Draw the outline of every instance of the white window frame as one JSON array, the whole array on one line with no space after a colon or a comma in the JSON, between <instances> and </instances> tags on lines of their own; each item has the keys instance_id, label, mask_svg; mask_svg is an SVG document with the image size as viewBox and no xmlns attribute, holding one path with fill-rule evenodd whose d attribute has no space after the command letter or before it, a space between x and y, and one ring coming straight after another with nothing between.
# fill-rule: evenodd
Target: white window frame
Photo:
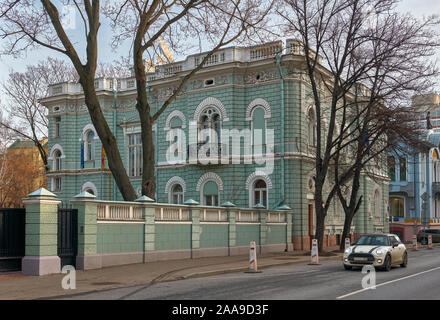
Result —
<instances>
[{"instance_id":1,"label":"white window frame","mask_svg":"<svg viewBox=\"0 0 440 320\"><path fill-rule=\"evenodd\" d=\"M61 134L61 116L58 116L54 117L54 133L53 137L56 138L60 138Z\"/></svg>"},{"instance_id":2,"label":"white window frame","mask_svg":"<svg viewBox=\"0 0 440 320\"><path fill-rule=\"evenodd\" d=\"M183 204L184 202L184 189L182 185L178 183L174 183L170 188L170 192L169 194L170 200L169 198L171 204ZM174 190L174 188L178 186L180 186L181 190L182 191L176 192ZM177 201L177 203L174 202L174 197L176 194L179 200L180 198L180 201Z\"/></svg>"},{"instance_id":3,"label":"white window frame","mask_svg":"<svg viewBox=\"0 0 440 320\"><path fill-rule=\"evenodd\" d=\"M266 206L264 206L268 209L269 208L268 205L269 204L268 197L268 187L267 183L264 179L260 178L258 178L253 182L252 195L252 205L254 206L258 204L259 203L262 205L264 205L265 204L261 202L263 195L263 191L267 192L266 193ZM266 187L264 188L256 188L256 185L258 181L262 181L265 183ZM257 203L256 202L255 193L258 192L259 192L260 201Z\"/></svg>"},{"instance_id":4,"label":"white window frame","mask_svg":"<svg viewBox=\"0 0 440 320\"><path fill-rule=\"evenodd\" d=\"M130 138L133 136L139 136L141 139L141 133L131 133L127 134L127 138L128 142L127 146L128 150L128 158L127 160L128 164L127 168L129 177L134 178L143 176L142 175L143 170L142 165L142 141L139 142L141 143L130 144ZM131 166L131 165L131 149L134 149L134 157L133 161L134 173ZM138 154L140 151L140 159L138 159Z\"/></svg>"}]
</instances>

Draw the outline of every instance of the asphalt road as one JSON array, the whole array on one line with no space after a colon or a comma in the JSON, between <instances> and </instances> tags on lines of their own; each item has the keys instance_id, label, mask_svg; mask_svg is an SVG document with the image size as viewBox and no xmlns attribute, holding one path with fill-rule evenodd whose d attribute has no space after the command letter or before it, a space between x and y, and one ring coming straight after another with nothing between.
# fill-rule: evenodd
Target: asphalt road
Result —
<instances>
[{"instance_id":1,"label":"asphalt road","mask_svg":"<svg viewBox=\"0 0 440 320\"><path fill-rule=\"evenodd\" d=\"M376 271L376 289L363 289L362 280L368 274L363 274L360 269L349 271L344 270L341 261L327 261L317 267L304 264L295 264L264 269L262 273L253 274L247 273L233 273L215 276L160 283L149 285L115 289L106 291L82 294L62 298L66 299L97 299L112 300L117 299L142 300L146 299L173 300L260 300L308 300L313 299L340 300L351 299L374 300L386 300L401 299L408 300L421 299L426 300L440 300L440 246L431 250L409 251L408 268L394 267L390 272Z\"/></svg>"}]
</instances>

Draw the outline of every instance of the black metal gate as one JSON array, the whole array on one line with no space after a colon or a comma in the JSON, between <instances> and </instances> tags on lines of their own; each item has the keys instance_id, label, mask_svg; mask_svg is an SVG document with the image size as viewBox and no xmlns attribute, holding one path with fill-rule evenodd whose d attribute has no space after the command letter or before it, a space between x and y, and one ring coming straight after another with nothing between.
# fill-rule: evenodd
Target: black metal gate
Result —
<instances>
[{"instance_id":1,"label":"black metal gate","mask_svg":"<svg viewBox=\"0 0 440 320\"><path fill-rule=\"evenodd\" d=\"M25 254L25 209L0 209L0 271L21 271L21 261Z\"/></svg>"},{"instance_id":2,"label":"black metal gate","mask_svg":"<svg viewBox=\"0 0 440 320\"><path fill-rule=\"evenodd\" d=\"M67 265L71 265L76 267L77 245L78 218L76 209L59 207L58 210L58 255L61 260L61 267Z\"/></svg>"}]
</instances>

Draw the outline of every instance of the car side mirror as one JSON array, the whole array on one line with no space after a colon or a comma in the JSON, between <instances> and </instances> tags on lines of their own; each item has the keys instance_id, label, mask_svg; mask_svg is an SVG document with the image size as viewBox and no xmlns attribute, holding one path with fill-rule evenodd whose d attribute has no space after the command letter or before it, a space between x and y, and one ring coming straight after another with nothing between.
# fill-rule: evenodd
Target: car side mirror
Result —
<instances>
[{"instance_id":1,"label":"car side mirror","mask_svg":"<svg viewBox=\"0 0 440 320\"><path fill-rule=\"evenodd\" d=\"M354 242L351 244L352 246L357 245L357 242Z\"/></svg>"},{"instance_id":2,"label":"car side mirror","mask_svg":"<svg viewBox=\"0 0 440 320\"><path fill-rule=\"evenodd\" d=\"M395 243L391 246L394 248L398 246L400 244L396 243Z\"/></svg>"}]
</instances>

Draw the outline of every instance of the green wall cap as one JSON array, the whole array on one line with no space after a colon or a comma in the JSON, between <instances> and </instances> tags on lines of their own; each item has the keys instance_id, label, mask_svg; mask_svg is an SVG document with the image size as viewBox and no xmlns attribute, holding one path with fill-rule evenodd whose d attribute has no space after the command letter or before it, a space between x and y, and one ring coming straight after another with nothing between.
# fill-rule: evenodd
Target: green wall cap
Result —
<instances>
[{"instance_id":1,"label":"green wall cap","mask_svg":"<svg viewBox=\"0 0 440 320\"><path fill-rule=\"evenodd\" d=\"M229 208L230 207L236 207L236 205L229 201L226 202L220 205L223 207Z\"/></svg>"},{"instance_id":2,"label":"green wall cap","mask_svg":"<svg viewBox=\"0 0 440 320\"><path fill-rule=\"evenodd\" d=\"M276 210L291 210L291 208L290 207L286 205L283 205L278 207L277 206Z\"/></svg>"},{"instance_id":3,"label":"green wall cap","mask_svg":"<svg viewBox=\"0 0 440 320\"><path fill-rule=\"evenodd\" d=\"M253 207L256 209L266 209L266 207L260 203L259 203Z\"/></svg>"},{"instance_id":4,"label":"green wall cap","mask_svg":"<svg viewBox=\"0 0 440 320\"><path fill-rule=\"evenodd\" d=\"M190 199L186 201L183 203L186 205L199 205L199 202L196 201L192 199Z\"/></svg>"},{"instance_id":5,"label":"green wall cap","mask_svg":"<svg viewBox=\"0 0 440 320\"><path fill-rule=\"evenodd\" d=\"M154 202L156 201L144 195L143 196L135 200L137 202Z\"/></svg>"},{"instance_id":6,"label":"green wall cap","mask_svg":"<svg viewBox=\"0 0 440 320\"><path fill-rule=\"evenodd\" d=\"M44 188L42 188L29 194L28 197L32 198L37 197L43 197L56 198L57 196L53 193Z\"/></svg>"},{"instance_id":7,"label":"green wall cap","mask_svg":"<svg viewBox=\"0 0 440 320\"><path fill-rule=\"evenodd\" d=\"M86 191L83 192L79 194L74 197L76 199L89 199L91 200L96 198L96 196L95 196L90 193Z\"/></svg>"}]
</instances>

